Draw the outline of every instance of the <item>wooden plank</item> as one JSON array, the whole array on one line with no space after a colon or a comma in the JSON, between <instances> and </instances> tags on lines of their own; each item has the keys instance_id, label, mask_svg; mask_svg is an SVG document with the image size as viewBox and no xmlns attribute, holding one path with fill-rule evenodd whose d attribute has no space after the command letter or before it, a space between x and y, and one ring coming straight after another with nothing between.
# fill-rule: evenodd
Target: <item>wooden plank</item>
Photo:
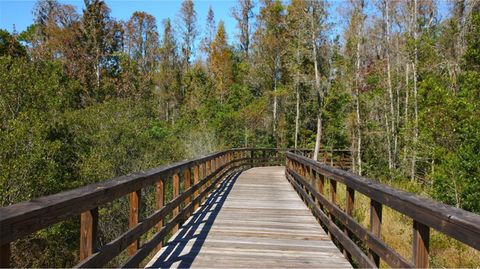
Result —
<instances>
[{"instance_id":1,"label":"wooden plank","mask_svg":"<svg viewBox=\"0 0 480 269\"><path fill-rule=\"evenodd\" d=\"M357 191L403 214L462 242L480 251L480 216L476 214L435 201L431 199L418 196L414 194L399 190L393 188L343 170L333 168L323 164L317 163L310 159L288 152L286 154L288 158L305 163L312 167L316 171L326 176L344 184Z\"/></svg>"},{"instance_id":2,"label":"wooden plank","mask_svg":"<svg viewBox=\"0 0 480 269\"><path fill-rule=\"evenodd\" d=\"M10 243L8 243L1 246L0 247L0 268L10 268L11 266L10 262L11 256L11 247Z\"/></svg>"},{"instance_id":3,"label":"wooden plank","mask_svg":"<svg viewBox=\"0 0 480 269\"><path fill-rule=\"evenodd\" d=\"M131 228L135 227L139 222L140 216L141 194L141 190L136 190L138 191L132 192L129 196L129 226L127 227ZM128 248L128 253L131 257L137 250L140 246L140 239L136 239Z\"/></svg>"},{"instance_id":4,"label":"wooden plank","mask_svg":"<svg viewBox=\"0 0 480 269\"><path fill-rule=\"evenodd\" d=\"M96 251L96 243L98 227L98 208L94 208L81 214L80 229L80 261L85 259Z\"/></svg>"},{"instance_id":5,"label":"wooden plank","mask_svg":"<svg viewBox=\"0 0 480 269\"><path fill-rule=\"evenodd\" d=\"M154 246L158 244L159 241L163 240L163 238L179 224L182 219L193 207L193 203L191 203L185 208L176 216L165 225L161 231L155 234L151 240L142 245L142 248L140 249L120 267L129 268L136 267L142 262L155 247ZM210 184L200 195L194 202L198 202L201 198L209 193L214 187L216 182L235 169L241 165L237 165L227 170L215 177L214 184ZM209 180L209 177L204 179L205 182Z\"/></svg>"},{"instance_id":6,"label":"wooden plank","mask_svg":"<svg viewBox=\"0 0 480 269\"><path fill-rule=\"evenodd\" d=\"M144 220L111 242L102 247L100 251L90 256L75 267L87 268L100 267L104 265L120 253L139 237L148 231L164 218L183 202L186 197L192 195L194 191L199 189L209 181L211 177L215 177L217 174L212 174L203 179L197 184L173 200L167 203L162 209L155 212ZM168 224L162 228L161 233L163 234L165 230L171 231L172 225L169 221L170 226L166 227ZM148 247L144 246L147 242L137 251L144 251L144 249L151 247L153 243L150 241ZM194 202L199 202L206 194L204 190L196 201ZM162 242L163 238L155 241L157 245ZM236 168L236 167L231 168L223 173L227 173Z\"/></svg>"},{"instance_id":7,"label":"wooden plank","mask_svg":"<svg viewBox=\"0 0 480 269\"><path fill-rule=\"evenodd\" d=\"M370 205L370 229L373 234L380 239L381 239L381 233L382 211L382 204L372 199L371 198ZM380 263L380 258L377 253L373 250L369 250L369 256L371 260L375 263L376 267L379 267Z\"/></svg>"},{"instance_id":8,"label":"wooden plank","mask_svg":"<svg viewBox=\"0 0 480 269\"><path fill-rule=\"evenodd\" d=\"M299 198L286 179L283 167L263 167L250 169L244 172L234 181L225 181L218 190L211 194L211 198L189 219L147 266L152 266L156 268L175 267L241 267L245 268L258 267L316 267L320 265L332 267L352 268L315 220L307 207Z\"/></svg>"},{"instance_id":9,"label":"wooden plank","mask_svg":"<svg viewBox=\"0 0 480 269\"><path fill-rule=\"evenodd\" d=\"M413 256L412 254L414 264L418 268L429 268L429 227L425 225L414 220L413 223Z\"/></svg>"}]
</instances>

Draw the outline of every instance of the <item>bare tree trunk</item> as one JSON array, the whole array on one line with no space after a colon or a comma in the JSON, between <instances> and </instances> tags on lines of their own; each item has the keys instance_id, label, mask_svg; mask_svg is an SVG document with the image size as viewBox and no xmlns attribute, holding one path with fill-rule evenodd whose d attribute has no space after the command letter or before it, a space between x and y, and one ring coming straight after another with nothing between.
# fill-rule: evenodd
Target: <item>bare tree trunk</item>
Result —
<instances>
[{"instance_id":1,"label":"bare tree trunk","mask_svg":"<svg viewBox=\"0 0 480 269\"><path fill-rule=\"evenodd\" d=\"M417 39L418 41L417 32L417 0L414 0L414 13L413 11L414 16L413 25L414 47L414 61L412 65L413 73L413 85L414 119L414 131L413 144L412 153L411 174L411 180L414 180L416 175L416 157L417 153L418 133L418 113L417 90L417 68L418 56Z\"/></svg>"},{"instance_id":2,"label":"bare tree trunk","mask_svg":"<svg viewBox=\"0 0 480 269\"><path fill-rule=\"evenodd\" d=\"M394 165L394 159L391 142L396 139L394 138L395 134L395 125L394 102L391 77L391 69L390 46L390 31L389 10L389 0L385 0L385 10L386 36L385 34L386 39L385 46L387 66L387 86L389 98L390 114L390 124L387 118L387 129L390 128L390 131L387 130L387 136L389 136L387 140L389 144L387 148L389 150L388 154L389 158L389 169L392 169Z\"/></svg>"},{"instance_id":3,"label":"bare tree trunk","mask_svg":"<svg viewBox=\"0 0 480 269\"><path fill-rule=\"evenodd\" d=\"M277 109L277 79L276 72L276 68L275 66L274 79L274 95L273 112L273 134L275 137L276 127Z\"/></svg>"},{"instance_id":4,"label":"bare tree trunk","mask_svg":"<svg viewBox=\"0 0 480 269\"><path fill-rule=\"evenodd\" d=\"M295 127L295 140L294 145L295 149L297 149L298 143L299 123L300 105L300 96L298 83L298 79L297 77L296 90L296 108ZM298 74L297 75L298 77Z\"/></svg>"},{"instance_id":5,"label":"bare tree trunk","mask_svg":"<svg viewBox=\"0 0 480 269\"><path fill-rule=\"evenodd\" d=\"M315 147L313 155L313 159L318 161L318 157L320 146L322 131L322 122L321 113L323 98L323 93L320 87L320 76L318 64L317 55L316 30L314 18L315 10L312 10L311 19L311 30L312 34L311 38L312 38L313 57L315 77L315 87L317 94L318 100L317 123L317 129Z\"/></svg>"}]
</instances>

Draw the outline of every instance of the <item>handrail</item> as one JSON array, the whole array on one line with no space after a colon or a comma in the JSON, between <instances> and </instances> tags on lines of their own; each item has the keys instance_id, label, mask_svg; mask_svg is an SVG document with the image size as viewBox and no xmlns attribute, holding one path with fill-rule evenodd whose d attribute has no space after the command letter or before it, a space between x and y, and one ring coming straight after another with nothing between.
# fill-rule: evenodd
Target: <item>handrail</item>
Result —
<instances>
[{"instance_id":1,"label":"handrail","mask_svg":"<svg viewBox=\"0 0 480 269\"><path fill-rule=\"evenodd\" d=\"M160 244L170 231L175 230L215 187L221 180L240 169L262 165L279 165L285 162L285 152L290 149L249 148L237 148L214 153L190 160L182 161L148 170L119 177L67 191L0 208L0 267L9 267L11 242L19 239L71 217L80 216L80 262L76 267L96 267L103 266L127 248L130 258L124 266L136 266L156 247ZM96 245L97 229L99 218L98 207L128 195L129 197L129 229L113 241L99 248ZM139 217L141 202L141 189L153 185L156 189L156 211L142 221ZM156 225L158 231L150 241L140 244L140 237ZM172 200L166 203L164 185L168 181L172 183ZM339 151L341 163L340 167L348 166L348 152ZM167 215L172 215L170 222L164 225L163 220ZM180 189L180 175L183 175L184 184L182 192ZM298 149L296 151L306 155L309 150ZM321 150L325 155L334 151L328 150ZM324 158L333 161L333 156ZM185 205L182 210L178 208L181 204Z\"/></svg>"},{"instance_id":2,"label":"handrail","mask_svg":"<svg viewBox=\"0 0 480 269\"><path fill-rule=\"evenodd\" d=\"M476 214L407 192L401 191L341 169L337 169L291 152L286 152L287 161L286 174L288 179L303 198L306 203L313 208L313 212L347 251L347 257L353 255L362 267L379 266L380 257L392 267L428 267L429 237L429 229L433 228L440 232L474 248L480 251L480 216ZM413 219L413 261L412 264L381 240L382 205L387 206ZM359 192L370 198L370 230L367 230L353 219L354 196L355 192ZM341 209L336 202L337 181L347 186L346 209ZM369 261L363 252L359 252L357 247L353 246L354 242L351 238L352 234L361 240L369 249ZM331 185L330 200L324 196L324 187L327 180ZM339 222L345 229L344 233L339 233L340 229L335 221Z\"/></svg>"}]
</instances>

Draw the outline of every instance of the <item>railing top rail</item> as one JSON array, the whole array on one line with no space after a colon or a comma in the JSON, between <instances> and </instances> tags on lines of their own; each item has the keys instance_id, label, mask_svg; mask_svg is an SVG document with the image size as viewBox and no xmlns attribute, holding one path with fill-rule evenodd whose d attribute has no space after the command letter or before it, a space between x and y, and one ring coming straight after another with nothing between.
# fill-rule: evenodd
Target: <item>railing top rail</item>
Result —
<instances>
[{"instance_id":1,"label":"railing top rail","mask_svg":"<svg viewBox=\"0 0 480 269\"><path fill-rule=\"evenodd\" d=\"M110 202L132 192L154 183L160 177L167 177L172 174L199 164L213 159L223 154L230 152L240 151L245 149L232 149L224 151L216 152L190 160L186 160L127 175L122 176L70 190L46 196L41 197L0 208L0 245L13 241L19 238L24 234L35 231L48 226L69 217L78 215L85 211L106 203ZM15 227L16 223L22 223L23 228L27 226L24 222L31 222L31 230L15 233L16 229L9 229Z\"/></svg>"},{"instance_id":2,"label":"railing top rail","mask_svg":"<svg viewBox=\"0 0 480 269\"><path fill-rule=\"evenodd\" d=\"M359 176L347 171L331 167L327 165L316 162L311 159L291 152L287 152L287 157L306 165L323 175L342 183L374 200L441 232L464 243L477 249L480 249L480 216L476 214L435 201L434 200L396 189L369 179Z\"/></svg>"}]
</instances>

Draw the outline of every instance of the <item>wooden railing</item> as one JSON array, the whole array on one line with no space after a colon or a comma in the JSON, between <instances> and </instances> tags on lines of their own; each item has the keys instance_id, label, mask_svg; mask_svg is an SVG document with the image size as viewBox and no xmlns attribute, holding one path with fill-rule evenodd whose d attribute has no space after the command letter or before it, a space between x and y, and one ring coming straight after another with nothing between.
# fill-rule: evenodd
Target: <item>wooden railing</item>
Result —
<instances>
[{"instance_id":1,"label":"wooden railing","mask_svg":"<svg viewBox=\"0 0 480 269\"><path fill-rule=\"evenodd\" d=\"M80 216L80 262L76 267L97 267L104 266L127 248L129 258L121 267L136 267L155 249L160 246L166 237L177 229L221 181L234 171L249 167L271 165L284 165L286 149L249 149L233 149L212 154L192 160L184 161L143 172L128 175L64 192L0 208L0 267L10 267L11 243L26 236L72 217ZM99 214L98 207L125 196L129 197L129 228L116 239L102 246L97 245ZM156 210L146 218L140 219L142 199L141 190L149 186L155 186L155 198ZM157 232L147 242L141 242L141 237L155 227ZM324 159L334 159L327 150L321 152ZM172 185L171 193L167 193L165 187L167 183ZM338 158L344 160L348 154L345 150ZM297 153L308 154L308 150L298 150ZM166 195L173 198L167 202ZM345 161L340 166L349 164Z\"/></svg>"},{"instance_id":2,"label":"wooden railing","mask_svg":"<svg viewBox=\"0 0 480 269\"><path fill-rule=\"evenodd\" d=\"M475 249L480 251L480 216L475 214L406 192L398 190L354 174L344 170L336 169L330 166L316 162L306 157L291 152L287 152L286 176L307 205L311 208L312 213L317 217L335 241L344 249L345 256L350 259L353 257L355 263L361 267L379 267L380 258L391 267L409 267L426 268L429 264L428 256L429 250L430 227ZM407 260L384 242L381 235L383 205L413 219L412 261ZM352 216L356 192L363 194L370 200L370 226L368 230L357 222ZM345 208L340 208L337 198L337 183L344 184L346 189ZM326 184L329 184L330 199L325 193ZM364 246L369 250L363 252Z\"/></svg>"}]
</instances>

